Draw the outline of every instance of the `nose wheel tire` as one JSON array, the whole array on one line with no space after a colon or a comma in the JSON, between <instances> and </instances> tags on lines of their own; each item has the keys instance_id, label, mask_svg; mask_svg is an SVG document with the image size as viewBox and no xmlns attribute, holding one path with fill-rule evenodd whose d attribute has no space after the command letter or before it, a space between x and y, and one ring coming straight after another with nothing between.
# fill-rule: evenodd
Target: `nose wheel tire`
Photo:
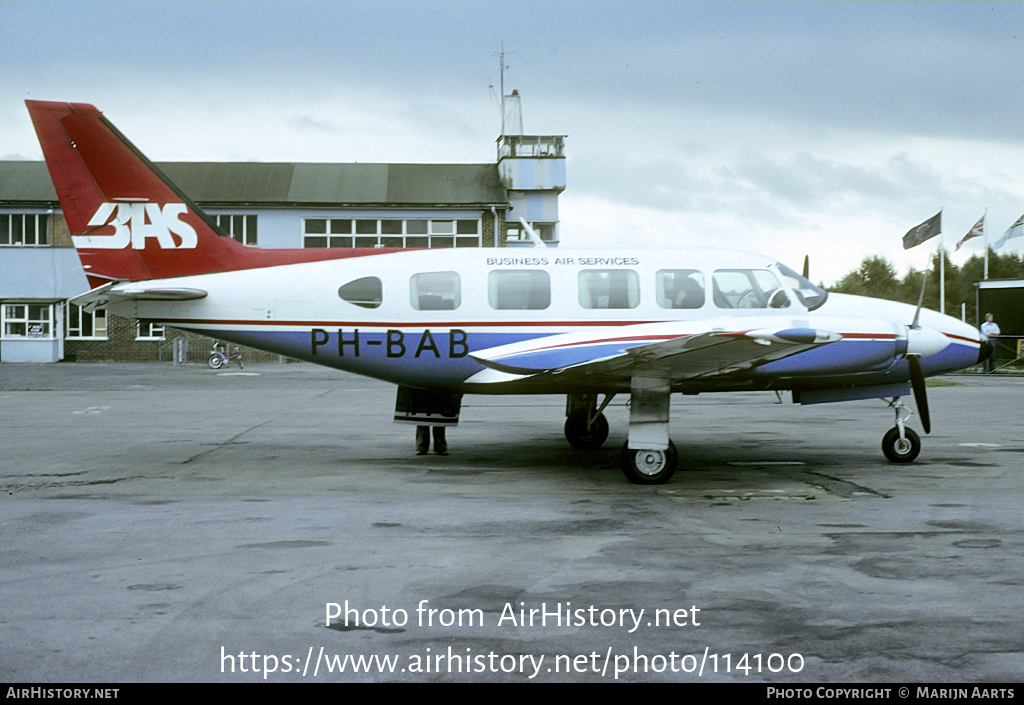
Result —
<instances>
[{"instance_id":1,"label":"nose wheel tire","mask_svg":"<svg viewBox=\"0 0 1024 705\"><path fill-rule=\"evenodd\" d=\"M882 447L883 451L888 460L897 463L910 463L917 457L921 449L921 443L918 434L910 428L904 428L904 438L900 439L900 433L898 427L893 427L883 436Z\"/></svg>"},{"instance_id":2,"label":"nose wheel tire","mask_svg":"<svg viewBox=\"0 0 1024 705\"><path fill-rule=\"evenodd\" d=\"M626 477L631 483L648 485L655 484L662 484L668 481L677 469L678 461L678 456L676 448L670 440L667 450L633 450L628 447L628 442L623 446L620 456L622 468Z\"/></svg>"},{"instance_id":3,"label":"nose wheel tire","mask_svg":"<svg viewBox=\"0 0 1024 705\"><path fill-rule=\"evenodd\" d=\"M217 354L214 354L209 357L208 362L209 367L213 369L218 369L222 367L224 363L223 357Z\"/></svg>"}]
</instances>

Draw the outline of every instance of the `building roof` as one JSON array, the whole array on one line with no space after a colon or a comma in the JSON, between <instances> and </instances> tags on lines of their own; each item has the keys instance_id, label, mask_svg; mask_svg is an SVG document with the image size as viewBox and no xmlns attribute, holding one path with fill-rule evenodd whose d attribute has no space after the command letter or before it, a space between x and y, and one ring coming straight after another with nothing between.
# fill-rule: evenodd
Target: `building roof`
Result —
<instances>
[{"instance_id":1,"label":"building roof","mask_svg":"<svg viewBox=\"0 0 1024 705\"><path fill-rule=\"evenodd\" d=\"M206 207L257 206L280 207L293 206L424 206L443 205L476 206L504 205L509 201L495 164L411 164L200 162L157 162L157 166L194 201ZM57 199L44 162L18 161L0 161L0 205L57 205Z\"/></svg>"},{"instance_id":2,"label":"building roof","mask_svg":"<svg viewBox=\"0 0 1024 705\"><path fill-rule=\"evenodd\" d=\"M18 161L0 161L0 203L13 203L29 205L57 204L57 197L44 162Z\"/></svg>"}]
</instances>

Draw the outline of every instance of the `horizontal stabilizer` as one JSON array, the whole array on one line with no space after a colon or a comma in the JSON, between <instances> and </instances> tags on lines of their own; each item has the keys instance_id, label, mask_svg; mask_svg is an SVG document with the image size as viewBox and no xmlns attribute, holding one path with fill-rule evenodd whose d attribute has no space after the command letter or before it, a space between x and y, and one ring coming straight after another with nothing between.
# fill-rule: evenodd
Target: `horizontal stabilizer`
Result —
<instances>
[{"instance_id":1,"label":"horizontal stabilizer","mask_svg":"<svg viewBox=\"0 0 1024 705\"><path fill-rule=\"evenodd\" d=\"M129 300L156 301L179 301L200 299L207 297L207 292L199 289L189 288L148 288L144 289L126 289L117 291L117 295Z\"/></svg>"},{"instance_id":2,"label":"horizontal stabilizer","mask_svg":"<svg viewBox=\"0 0 1024 705\"><path fill-rule=\"evenodd\" d=\"M208 294L204 290L193 288L155 287L143 287L118 283L111 283L100 287L80 296L71 299L72 303L91 311L109 304L127 301L187 301L205 298Z\"/></svg>"}]
</instances>

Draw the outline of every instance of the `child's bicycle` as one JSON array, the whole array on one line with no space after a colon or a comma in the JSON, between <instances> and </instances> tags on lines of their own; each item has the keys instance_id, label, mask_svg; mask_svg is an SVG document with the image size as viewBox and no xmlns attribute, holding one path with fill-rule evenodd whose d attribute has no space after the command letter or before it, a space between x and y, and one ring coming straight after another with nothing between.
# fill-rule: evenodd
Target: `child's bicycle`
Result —
<instances>
[{"instance_id":1,"label":"child's bicycle","mask_svg":"<svg viewBox=\"0 0 1024 705\"><path fill-rule=\"evenodd\" d=\"M215 343L208 360L208 365L213 369L219 369L225 366L230 366L230 360L237 360L240 369L244 369L241 354L238 347L235 347L233 352L228 351L226 344Z\"/></svg>"}]
</instances>

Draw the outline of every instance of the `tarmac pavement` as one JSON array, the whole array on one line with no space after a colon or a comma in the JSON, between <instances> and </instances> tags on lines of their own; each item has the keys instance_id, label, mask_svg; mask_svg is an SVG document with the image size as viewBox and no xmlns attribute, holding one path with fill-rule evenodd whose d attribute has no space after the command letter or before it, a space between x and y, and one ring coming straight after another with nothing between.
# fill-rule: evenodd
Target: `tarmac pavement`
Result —
<instances>
[{"instance_id":1,"label":"tarmac pavement","mask_svg":"<svg viewBox=\"0 0 1024 705\"><path fill-rule=\"evenodd\" d=\"M880 400L801 407L762 392L672 398L672 434L684 467L663 487L630 486L617 467L629 417L621 397L606 410L613 432L600 451L576 452L563 439L564 397L466 397L460 427L448 431L451 456L414 456L413 428L392 423L393 386L306 364L265 365L216 371L196 365L69 364L0 366L0 605L0 682L61 682L640 681L798 683L1007 683L1024 679L1023 378L962 375L929 390L933 427L915 464L890 465L879 445L894 416Z\"/></svg>"}]
</instances>

